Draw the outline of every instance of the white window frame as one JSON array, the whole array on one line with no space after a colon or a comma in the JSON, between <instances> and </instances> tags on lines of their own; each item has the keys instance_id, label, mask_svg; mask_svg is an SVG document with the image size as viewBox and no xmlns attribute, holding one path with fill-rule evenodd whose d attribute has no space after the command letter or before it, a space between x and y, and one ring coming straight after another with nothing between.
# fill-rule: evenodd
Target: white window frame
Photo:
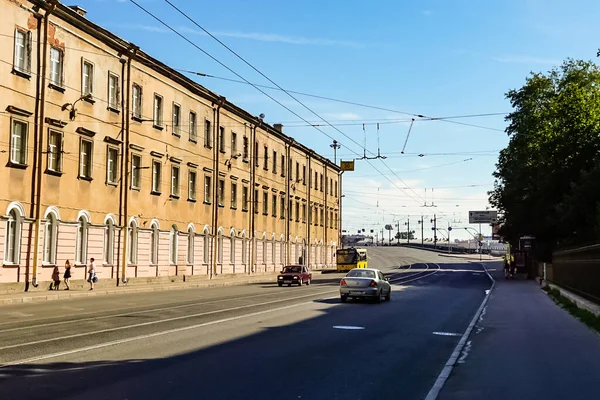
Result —
<instances>
[{"instance_id":1,"label":"white window frame","mask_svg":"<svg viewBox=\"0 0 600 400\"><path fill-rule=\"evenodd\" d=\"M47 163L47 170L60 173L62 170L63 159L62 155L63 143L63 132L57 130L49 129L48 134L48 140ZM58 138L58 141L52 140Z\"/></svg>"},{"instance_id":2,"label":"white window frame","mask_svg":"<svg viewBox=\"0 0 600 400\"><path fill-rule=\"evenodd\" d=\"M44 227L44 233L43 256L43 264L48 265L55 265L56 263L57 228L58 226L57 216L52 212L47 215L46 220Z\"/></svg>"},{"instance_id":3,"label":"white window frame","mask_svg":"<svg viewBox=\"0 0 600 400\"><path fill-rule=\"evenodd\" d=\"M92 179L93 167L93 140L81 137L80 139L79 164L79 178ZM85 145L89 145L89 152L85 151Z\"/></svg>"},{"instance_id":4,"label":"white window frame","mask_svg":"<svg viewBox=\"0 0 600 400\"><path fill-rule=\"evenodd\" d=\"M204 146L209 149L212 148L212 125L210 120L206 119L204 121Z\"/></svg>"},{"instance_id":5,"label":"white window frame","mask_svg":"<svg viewBox=\"0 0 600 400\"><path fill-rule=\"evenodd\" d=\"M114 110L119 110L119 96L120 92L119 83L119 76L111 72L108 72L108 81L107 85L108 91L108 108Z\"/></svg>"},{"instance_id":6,"label":"white window frame","mask_svg":"<svg viewBox=\"0 0 600 400\"><path fill-rule=\"evenodd\" d=\"M15 32L14 45L14 49L13 68L17 71L29 75L31 72L31 32L16 27ZM19 43L19 39L22 39L22 44Z\"/></svg>"},{"instance_id":7,"label":"white window frame","mask_svg":"<svg viewBox=\"0 0 600 400\"><path fill-rule=\"evenodd\" d=\"M82 96L93 95L94 87L93 89L94 71L94 64L88 60L82 59L82 63L81 92Z\"/></svg>"},{"instance_id":8,"label":"white window frame","mask_svg":"<svg viewBox=\"0 0 600 400\"><path fill-rule=\"evenodd\" d=\"M223 234L221 230L219 230L217 234L217 264L223 264Z\"/></svg>"},{"instance_id":9,"label":"white window frame","mask_svg":"<svg viewBox=\"0 0 600 400\"><path fill-rule=\"evenodd\" d=\"M104 240L103 253L104 263L107 265L113 265L114 261L114 247L115 227L114 222L111 218L107 218L104 235Z\"/></svg>"},{"instance_id":10,"label":"white window frame","mask_svg":"<svg viewBox=\"0 0 600 400\"><path fill-rule=\"evenodd\" d=\"M188 172L188 200L191 200L196 201L197 197L196 198L197 188L197 172L194 170L190 169Z\"/></svg>"},{"instance_id":11,"label":"white window frame","mask_svg":"<svg viewBox=\"0 0 600 400\"><path fill-rule=\"evenodd\" d=\"M11 265L20 265L21 233L22 215L14 208L9 211L6 226L6 234L4 254L4 263Z\"/></svg>"},{"instance_id":12,"label":"white window frame","mask_svg":"<svg viewBox=\"0 0 600 400\"><path fill-rule=\"evenodd\" d=\"M241 254L242 258L241 262L243 265L247 265L247 254L248 248L247 250L248 242L243 234L242 239L242 249Z\"/></svg>"},{"instance_id":13,"label":"white window frame","mask_svg":"<svg viewBox=\"0 0 600 400\"><path fill-rule=\"evenodd\" d=\"M219 206L224 206L225 198L225 180L223 179L219 179L218 182L217 202Z\"/></svg>"},{"instance_id":14,"label":"white window frame","mask_svg":"<svg viewBox=\"0 0 600 400\"><path fill-rule=\"evenodd\" d=\"M28 122L13 118L12 117L11 122L10 151L10 163L16 165L27 166L28 156ZM17 131L17 127L20 127L20 131Z\"/></svg>"},{"instance_id":15,"label":"white window frame","mask_svg":"<svg viewBox=\"0 0 600 400\"><path fill-rule=\"evenodd\" d=\"M196 143L197 141L197 115L194 111L190 111L189 116L189 141Z\"/></svg>"},{"instance_id":16,"label":"white window frame","mask_svg":"<svg viewBox=\"0 0 600 400\"><path fill-rule=\"evenodd\" d=\"M108 145L106 152L106 168L107 166L106 175L106 183L109 184L116 185L118 182L119 160L119 149L116 147ZM115 160L111 159L111 154L115 156L114 159Z\"/></svg>"},{"instance_id":17,"label":"white window frame","mask_svg":"<svg viewBox=\"0 0 600 400\"><path fill-rule=\"evenodd\" d=\"M133 190L141 190L141 180L142 156L136 153L132 153L131 158L131 169L130 174L131 172L130 188Z\"/></svg>"},{"instance_id":18,"label":"white window frame","mask_svg":"<svg viewBox=\"0 0 600 400\"><path fill-rule=\"evenodd\" d=\"M237 183L235 182L231 182L231 208L233 209L237 209Z\"/></svg>"},{"instance_id":19,"label":"white window frame","mask_svg":"<svg viewBox=\"0 0 600 400\"><path fill-rule=\"evenodd\" d=\"M154 94L153 107L153 123L155 127L162 127L163 125L163 116L164 100L162 96L156 93Z\"/></svg>"},{"instance_id":20,"label":"white window frame","mask_svg":"<svg viewBox=\"0 0 600 400\"><path fill-rule=\"evenodd\" d=\"M151 241L150 245L151 247L150 252L151 250L150 257L150 265L158 265L158 252L159 248L160 232L158 226L154 221L151 226Z\"/></svg>"},{"instance_id":21,"label":"white window frame","mask_svg":"<svg viewBox=\"0 0 600 400\"><path fill-rule=\"evenodd\" d=\"M152 184L151 193L156 194L160 194L161 192L162 176L162 164L160 160L153 160L152 163Z\"/></svg>"},{"instance_id":22,"label":"white window frame","mask_svg":"<svg viewBox=\"0 0 600 400\"><path fill-rule=\"evenodd\" d=\"M136 83L133 83L132 88L132 117L138 118L142 118L142 92L143 94L142 86Z\"/></svg>"},{"instance_id":23,"label":"white window frame","mask_svg":"<svg viewBox=\"0 0 600 400\"><path fill-rule=\"evenodd\" d=\"M232 157L237 157L237 133L233 131L231 131L231 153Z\"/></svg>"},{"instance_id":24,"label":"white window frame","mask_svg":"<svg viewBox=\"0 0 600 400\"><path fill-rule=\"evenodd\" d=\"M249 191L248 186L243 185L242 188L242 211L248 211L248 197Z\"/></svg>"},{"instance_id":25,"label":"white window frame","mask_svg":"<svg viewBox=\"0 0 600 400\"><path fill-rule=\"evenodd\" d=\"M209 264L210 260L210 232L206 228L203 233L203 263L205 264Z\"/></svg>"},{"instance_id":26,"label":"white window frame","mask_svg":"<svg viewBox=\"0 0 600 400\"><path fill-rule=\"evenodd\" d=\"M75 261L76 265L85 265L87 257L88 237L88 227L89 221L83 215L78 218L77 232L76 236Z\"/></svg>"},{"instance_id":27,"label":"white window frame","mask_svg":"<svg viewBox=\"0 0 600 400\"><path fill-rule=\"evenodd\" d=\"M204 175L204 202L210 204L212 199L211 200L212 194L212 177L209 175Z\"/></svg>"},{"instance_id":28,"label":"white window frame","mask_svg":"<svg viewBox=\"0 0 600 400\"><path fill-rule=\"evenodd\" d=\"M172 226L170 233L169 257L169 263L172 265L177 265L178 247L178 231L176 226Z\"/></svg>"},{"instance_id":29,"label":"white window frame","mask_svg":"<svg viewBox=\"0 0 600 400\"><path fill-rule=\"evenodd\" d=\"M172 107L172 119L173 135L180 137L181 135L181 107L182 106L177 103L173 102Z\"/></svg>"},{"instance_id":30,"label":"white window frame","mask_svg":"<svg viewBox=\"0 0 600 400\"><path fill-rule=\"evenodd\" d=\"M50 47L50 83L58 87L63 87L63 51L55 47Z\"/></svg>"},{"instance_id":31,"label":"white window frame","mask_svg":"<svg viewBox=\"0 0 600 400\"><path fill-rule=\"evenodd\" d=\"M170 196L172 197L179 198L180 196L180 166L178 165L172 165L171 167L171 171Z\"/></svg>"},{"instance_id":32,"label":"white window frame","mask_svg":"<svg viewBox=\"0 0 600 400\"><path fill-rule=\"evenodd\" d=\"M236 244L236 240L235 231L230 232L230 246L229 263L232 264L236 265L236 247L235 249Z\"/></svg>"},{"instance_id":33,"label":"white window frame","mask_svg":"<svg viewBox=\"0 0 600 400\"><path fill-rule=\"evenodd\" d=\"M191 265L192 264L194 264L194 244L195 234L194 230L190 227L188 230L187 251L187 263Z\"/></svg>"},{"instance_id":34,"label":"white window frame","mask_svg":"<svg viewBox=\"0 0 600 400\"><path fill-rule=\"evenodd\" d=\"M131 220L128 226L127 232L128 236L127 256L127 260L129 265L137 265L138 257L138 228L137 224L135 220Z\"/></svg>"}]
</instances>

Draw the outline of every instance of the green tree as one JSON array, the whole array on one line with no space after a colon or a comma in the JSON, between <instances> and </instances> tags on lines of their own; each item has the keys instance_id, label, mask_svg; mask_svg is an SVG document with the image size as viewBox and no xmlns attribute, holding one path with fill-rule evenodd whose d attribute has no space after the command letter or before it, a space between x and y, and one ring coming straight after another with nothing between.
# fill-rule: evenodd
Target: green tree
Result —
<instances>
[{"instance_id":1,"label":"green tree","mask_svg":"<svg viewBox=\"0 0 600 400\"><path fill-rule=\"evenodd\" d=\"M585 182L592 176L599 176L600 172L593 172L600 163L600 70L593 62L568 59L560 66L545 74L533 73L527 78L524 86L517 90L510 90L506 95L514 110L506 119L509 124L506 131L510 138L508 146L500 152L494 175L496 179L494 190L490 192L490 202L504 214L504 225L501 233L514 244L520 235L536 235L538 248L542 259L548 259L555 247L582 241L584 237L589 240L599 238L596 205L600 199L600 192ZM589 213L586 218L581 219L582 212Z\"/></svg>"}]
</instances>

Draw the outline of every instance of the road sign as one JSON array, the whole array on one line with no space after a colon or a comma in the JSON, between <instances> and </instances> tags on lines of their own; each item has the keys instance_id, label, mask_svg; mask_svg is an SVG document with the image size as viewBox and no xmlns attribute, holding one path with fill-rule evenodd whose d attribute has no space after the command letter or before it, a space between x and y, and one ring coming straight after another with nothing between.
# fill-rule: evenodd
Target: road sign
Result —
<instances>
[{"instance_id":1,"label":"road sign","mask_svg":"<svg viewBox=\"0 0 600 400\"><path fill-rule=\"evenodd\" d=\"M497 221L497 211L493 210L487 210L485 211L469 211L469 224L489 223Z\"/></svg>"},{"instance_id":2,"label":"road sign","mask_svg":"<svg viewBox=\"0 0 600 400\"><path fill-rule=\"evenodd\" d=\"M453 228L452 227L448 227L448 231L452 231Z\"/></svg>"},{"instance_id":3,"label":"road sign","mask_svg":"<svg viewBox=\"0 0 600 400\"><path fill-rule=\"evenodd\" d=\"M393 230L393 226L388 224L386 226L385 224L385 229L388 230Z\"/></svg>"},{"instance_id":4,"label":"road sign","mask_svg":"<svg viewBox=\"0 0 600 400\"><path fill-rule=\"evenodd\" d=\"M340 160L340 170L343 171L354 171L354 160L350 161L344 161Z\"/></svg>"}]
</instances>

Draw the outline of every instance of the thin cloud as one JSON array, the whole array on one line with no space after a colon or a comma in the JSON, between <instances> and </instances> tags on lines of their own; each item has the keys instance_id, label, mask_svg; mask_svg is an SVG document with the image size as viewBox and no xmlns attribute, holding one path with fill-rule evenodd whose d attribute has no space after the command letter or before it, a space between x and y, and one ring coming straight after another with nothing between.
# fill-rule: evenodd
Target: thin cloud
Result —
<instances>
[{"instance_id":1,"label":"thin cloud","mask_svg":"<svg viewBox=\"0 0 600 400\"><path fill-rule=\"evenodd\" d=\"M366 46L362 43L352 41L321 38L311 38L299 36L293 36L270 33L249 32L229 31L215 31L211 33L217 37L226 37L276 43L281 43L299 45L328 46L336 46L358 48L363 48ZM136 24L120 25L123 28L135 30L140 30L157 33L172 33L169 29L160 26ZM185 26L180 26L173 28L183 34L190 34L206 36L206 33L200 30Z\"/></svg>"},{"instance_id":2,"label":"thin cloud","mask_svg":"<svg viewBox=\"0 0 600 400\"><path fill-rule=\"evenodd\" d=\"M433 13L431 10L423 10L422 13L424 16L428 17L434 14Z\"/></svg>"},{"instance_id":3,"label":"thin cloud","mask_svg":"<svg viewBox=\"0 0 600 400\"><path fill-rule=\"evenodd\" d=\"M543 58L527 56L512 55L510 56L506 56L492 57L493 60L499 62L504 63L527 64L534 64L557 65L561 63L561 60Z\"/></svg>"}]
</instances>

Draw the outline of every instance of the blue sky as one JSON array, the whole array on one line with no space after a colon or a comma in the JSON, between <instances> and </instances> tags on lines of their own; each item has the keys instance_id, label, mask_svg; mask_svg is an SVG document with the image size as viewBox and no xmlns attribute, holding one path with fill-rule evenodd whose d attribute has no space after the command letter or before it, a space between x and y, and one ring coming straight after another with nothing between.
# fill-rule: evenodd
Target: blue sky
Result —
<instances>
[{"instance_id":1,"label":"blue sky","mask_svg":"<svg viewBox=\"0 0 600 400\"><path fill-rule=\"evenodd\" d=\"M521 87L530 71L547 71L567 58L595 59L600 42L600 2L589 0L512 0L477 2L471 0L406 2L398 1L274 1L223 0L219 2L172 0L182 10L285 89L351 101L393 110L435 117L511 112L510 104L503 98L508 89ZM439 226L466 227L468 210L485 209L498 151L508 144L503 115L451 120L492 128L485 129L438 121L415 121L404 154L400 154L408 131L411 116L301 96L300 100L352 139L329 127L321 128L344 146L337 153L345 160L363 153L364 131L368 150L377 153L377 121L382 154L388 159L370 161L385 177L364 161L356 161L356 171L344 174L344 228L353 233L362 228L380 230L386 225L409 219L416 229L421 213L431 218L434 212L441 217ZM237 79L233 74L172 33L127 0L80 0L78 4L87 10L89 19L135 44L172 67ZM331 140L250 86L211 78L198 78L198 82L256 115L264 113L268 123L284 123L284 132L332 159ZM270 84L161 0L139 0L139 3L248 80L260 84ZM281 92L268 91L274 97L312 123L319 119ZM452 238L468 238L466 230L454 229ZM432 236L427 222L425 236ZM438 207L421 207L434 202Z\"/></svg>"}]
</instances>

